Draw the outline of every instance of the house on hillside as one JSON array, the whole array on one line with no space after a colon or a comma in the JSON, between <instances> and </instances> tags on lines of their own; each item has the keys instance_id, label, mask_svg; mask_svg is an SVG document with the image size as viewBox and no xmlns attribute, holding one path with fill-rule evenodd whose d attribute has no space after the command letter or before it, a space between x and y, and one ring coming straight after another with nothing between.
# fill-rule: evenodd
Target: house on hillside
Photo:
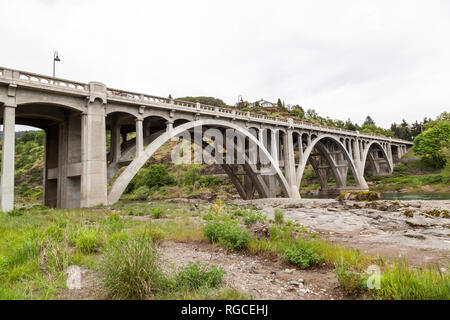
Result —
<instances>
[{"instance_id":1,"label":"house on hillside","mask_svg":"<svg viewBox=\"0 0 450 320\"><path fill-rule=\"evenodd\" d=\"M257 106L265 108L272 108L277 106L276 103L273 103L263 99L261 99L257 101L251 104L250 103L250 107L257 107Z\"/></svg>"}]
</instances>

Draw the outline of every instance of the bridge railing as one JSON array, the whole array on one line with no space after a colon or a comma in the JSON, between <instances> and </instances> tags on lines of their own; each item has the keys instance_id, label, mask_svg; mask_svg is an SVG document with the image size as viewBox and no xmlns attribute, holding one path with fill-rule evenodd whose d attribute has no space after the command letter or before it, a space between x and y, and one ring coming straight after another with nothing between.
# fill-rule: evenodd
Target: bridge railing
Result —
<instances>
[{"instance_id":1,"label":"bridge railing","mask_svg":"<svg viewBox=\"0 0 450 320\"><path fill-rule=\"evenodd\" d=\"M56 86L70 89L83 90L89 90L89 85L85 83L78 82L59 78L55 78L38 74L5 68L0 67L0 76L4 78L9 78L13 80L28 81L41 84L42 85Z\"/></svg>"},{"instance_id":2,"label":"bridge railing","mask_svg":"<svg viewBox=\"0 0 450 320\"><path fill-rule=\"evenodd\" d=\"M136 102L166 104L184 107L211 112L226 114L235 117L245 119L258 119L277 123L290 124L320 130L325 130L331 132L355 134L361 137L374 138L382 138L392 142L403 143L410 143L412 142L366 133L361 133L345 129L326 126L295 120L289 120L287 119L240 111L228 108L223 108L202 104L179 100L175 100L167 98L117 89L107 88L107 92L108 96L125 100ZM12 80L36 83L40 85L85 91L89 91L89 84L63 79L59 78L55 78L34 73L16 70L0 67L0 78L4 78Z\"/></svg>"},{"instance_id":3,"label":"bridge railing","mask_svg":"<svg viewBox=\"0 0 450 320\"><path fill-rule=\"evenodd\" d=\"M207 111L211 111L226 114L231 114L237 117L248 119L248 118L266 120L276 122L280 122L284 124L289 123L288 119L240 111L233 109L201 104L179 100L173 100L166 98L136 93L114 89L108 89L108 94L114 96L118 96L125 99L138 100L140 99L145 101L172 104L178 106L188 107ZM347 133L353 135L357 134L360 136L369 138L373 137L387 139L396 142L407 142L399 139L389 139L389 137L374 135L376 134L364 133L357 133L351 130L326 126L297 120L293 120L292 124L318 130L324 130L337 133Z\"/></svg>"}]
</instances>

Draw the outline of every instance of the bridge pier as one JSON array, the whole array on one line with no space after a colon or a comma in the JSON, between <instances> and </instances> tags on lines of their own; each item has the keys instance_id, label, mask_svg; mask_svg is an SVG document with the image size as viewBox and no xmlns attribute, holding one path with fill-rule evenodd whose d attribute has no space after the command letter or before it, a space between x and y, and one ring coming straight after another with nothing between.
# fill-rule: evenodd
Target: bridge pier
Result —
<instances>
[{"instance_id":1,"label":"bridge pier","mask_svg":"<svg viewBox=\"0 0 450 320\"><path fill-rule=\"evenodd\" d=\"M14 207L14 162L15 140L15 106L4 105L3 110L3 135L1 175L1 211L12 211Z\"/></svg>"},{"instance_id":2,"label":"bridge pier","mask_svg":"<svg viewBox=\"0 0 450 320\"><path fill-rule=\"evenodd\" d=\"M82 166L81 185L81 207L89 207L102 204L107 204L107 174L106 151L106 142L105 105L106 101L102 100L102 93L106 94L106 86L100 83L90 83L91 93L91 97L87 105L86 112L82 114L81 129L81 157Z\"/></svg>"}]
</instances>

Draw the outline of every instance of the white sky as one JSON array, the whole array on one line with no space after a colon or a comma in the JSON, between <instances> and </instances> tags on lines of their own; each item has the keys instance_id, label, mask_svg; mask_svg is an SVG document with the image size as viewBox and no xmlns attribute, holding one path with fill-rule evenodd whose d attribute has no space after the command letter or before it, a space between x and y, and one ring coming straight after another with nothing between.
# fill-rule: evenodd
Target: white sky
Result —
<instances>
[{"instance_id":1,"label":"white sky","mask_svg":"<svg viewBox=\"0 0 450 320\"><path fill-rule=\"evenodd\" d=\"M0 0L0 65L43 74L51 74L53 53L57 49L62 61L57 64L56 76L84 82L100 81L111 87L164 96L171 94L175 97L203 95L221 98L228 104L234 104L240 94L249 102L262 98L275 102L279 97L287 103L299 104L305 108L315 108L320 115L345 120L349 117L360 124L370 114L378 125L389 127L392 122L422 120L424 116L435 117L442 112L450 110L450 1L443 0L413 1L343 1L218 1L208 0L171 1L29 0Z\"/></svg>"}]
</instances>

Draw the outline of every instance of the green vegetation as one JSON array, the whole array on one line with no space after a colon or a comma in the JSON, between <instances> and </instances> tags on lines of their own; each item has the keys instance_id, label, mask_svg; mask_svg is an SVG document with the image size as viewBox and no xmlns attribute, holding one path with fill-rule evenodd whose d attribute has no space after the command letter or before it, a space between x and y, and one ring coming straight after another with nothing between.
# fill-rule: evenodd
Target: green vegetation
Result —
<instances>
[{"instance_id":1,"label":"green vegetation","mask_svg":"<svg viewBox=\"0 0 450 320\"><path fill-rule=\"evenodd\" d=\"M323 261L323 256L317 253L317 251L313 243L301 239L297 239L293 244L285 248L281 254L285 260L301 269L306 269L310 267L318 264Z\"/></svg>"},{"instance_id":2,"label":"green vegetation","mask_svg":"<svg viewBox=\"0 0 450 320\"><path fill-rule=\"evenodd\" d=\"M275 208L274 211L274 219L275 223L280 224L282 224L284 221L284 213L281 209L277 208Z\"/></svg>"},{"instance_id":3,"label":"green vegetation","mask_svg":"<svg viewBox=\"0 0 450 320\"><path fill-rule=\"evenodd\" d=\"M250 239L249 234L247 230L239 227L236 221L229 219L221 218L218 217L206 222L203 231L208 240L213 243L218 243L223 245L233 250L240 250L247 247L249 243Z\"/></svg>"},{"instance_id":4,"label":"green vegetation","mask_svg":"<svg viewBox=\"0 0 450 320\"><path fill-rule=\"evenodd\" d=\"M441 168L445 167L448 160L448 150L450 147L450 118L449 114L443 113L437 120L426 123L426 130L417 136L414 140L414 145L413 149L416 154L423 156L422 161L431 165L437 168Z\"/></svg>"},{"instance_id":5,"label":"green vegetation","mask_svg":"<svg viewBox=\"0 0 450 320\"><path fill-rule=\"evenodd\" d=\"M449 274L431 267L423 268L414 268L404 264L388 264L378 257L367 256L356 250L329 243L300 225L289 221L282 223L267 222L259 211L252 208L239 208L234 205L224 205L220 200L212 205L207 204L196 207L190 204L157 202L150 204L132 202L128 203L120 202L111 207L91 209L57 210L36 206L29 209L16 210L13 214L0 213L0 299L56 299L61 298L66 286L65 270L73 264L95 272L97 281L102 288L95 294L100 298L133 299L238 299L249 298L245 294L222 286L224 270L213 265L207 266L199 262L185 264L175 268L169 268L161 263L159 248L162 242L171 241L214 243L230 250L241 250L245 253L282 259L296 268L334 269L343 290L349 294L375 299L449 299ZM368 290L367 285L367 267L374 264L381 268L380 289ZM252 225L245 221L264 223L268 232L255 234ZM157 219L150 213L154 211L167 213L165 219ZM134 219L134 215L147 215L146 219Z\"/></svg>"},{"instance_id":6,"label":"green vegetation","mask_svg":"<svg viewBox=\"0 0 450 320\"><path fill-rule=\"evenodd\" d=\"M201 96L193 97L188 97L181 97L176 99L179 100L190 102L198 103L206 105L215 106L222 108L227 108L231 107L224 103L224 101L218 98Z\"/></svg>"}]
</instances>

